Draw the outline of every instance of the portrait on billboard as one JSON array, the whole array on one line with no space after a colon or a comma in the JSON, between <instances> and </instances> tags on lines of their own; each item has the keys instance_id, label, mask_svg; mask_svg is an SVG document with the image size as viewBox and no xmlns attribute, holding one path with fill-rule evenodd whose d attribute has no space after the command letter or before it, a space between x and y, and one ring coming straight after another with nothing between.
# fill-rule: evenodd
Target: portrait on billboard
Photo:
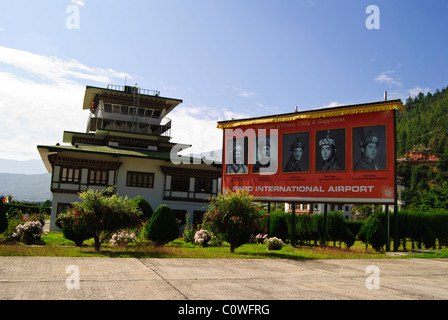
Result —
<instances>
[{"instance_id":1,"label":"portrait on billboard","mask_svg":"<svg viewBox=\"0 0 448 320\"><path fill-rule=\"evenodd\" d=\"M289 173L294 172L310 172L310 132L299 132L297 133L283 134L283 147L282 162L283 172Z\"/></svg>"},{"instance_id":2,"label":"portrait on billboard","mask_svg":"<svg viewBox=\"0 0 448 320\"><path fill-rule=\"evenodd\" d=\"M340 129L334 129L330 130L316 131L316 172L337 171L346 171L346 131L344 127Z\"/></svg>"},{"instance_id":3,"label":"portrait on billboard","mask_svg":"<svg viewBox=\"0 0 448 320\"><path fill-rule=\"evenodd\" d=\"M234 138L227 141L226 158L226 174L248 174L248 137L243 138Z\"/></svg>"},{"instance_id":4,"label":"portrait on billboard","mask_svg":"<svg viewBox=\"0 0 448 320\"><path fill-rule=\"evenodd\" d=\"M254 151L253 153L254 157L252 169L252 173L272 173L276 173L278 160L277 159L278 149L277 145L278 135L273 136L269 135L261 136L256 136L254 140Z\"/></svg>"},{"instance_id":5,"label":"portrait on billboard","mask_svg":"<svg viewBox=\"0 0 448 320\"><path fill-rule=\"evenodd\" d=\"M376 126L358 127L353 128L353 171L360 171L387 170L387 164L386 125L380 125Z\"/></svg>"}]
</instances>

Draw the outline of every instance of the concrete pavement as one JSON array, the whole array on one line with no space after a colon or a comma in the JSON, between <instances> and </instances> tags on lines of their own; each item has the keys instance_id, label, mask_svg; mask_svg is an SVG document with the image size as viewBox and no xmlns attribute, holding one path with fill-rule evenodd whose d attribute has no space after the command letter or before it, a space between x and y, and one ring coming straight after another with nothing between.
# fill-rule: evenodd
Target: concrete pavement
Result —
<instances>
[{"instance_id":1,"label":"concrete pavement","mask_svg":"<svg viewBox=\"0 0 448 320\"><path fill-rule=\"evenodd\" d=\"M341 260L223 259L177 259L93 258L37 257L0 257L0 299L47 300L73 299L78 300L124 300L128 299L173 300L324 300L332 299L345 300L363 299L361 300L390 300L413 299L421 300L448 299L448 259L414 259Z\"/></svg>"}]
</instances>

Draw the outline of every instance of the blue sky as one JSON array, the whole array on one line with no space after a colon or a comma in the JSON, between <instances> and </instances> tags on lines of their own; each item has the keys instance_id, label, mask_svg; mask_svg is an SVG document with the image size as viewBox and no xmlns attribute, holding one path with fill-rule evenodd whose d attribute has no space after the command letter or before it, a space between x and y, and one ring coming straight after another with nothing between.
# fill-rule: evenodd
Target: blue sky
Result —
<instances>
[{"instance_id":1,"label":"blue sky","mask_svg":"<svg viewBox=\"0 0 448 320\"><path fill-rule=\"evenodd\" d=\"M195 152L221 148L220 130L216 129L216 121L291 112L297 107L302 110L383 100L383 91L388 91L388 99L401 99L448 86L448 43L445 39L448 32L448 0L368 0L154 0L44 0L16 0L0 2L0 118L7 124L1 126L0 158L21 160L38 159L37 145L61 143L63 130L85 131L88 114L81 107L86 85L101 86L112 84L137 84L142 88L160 90L162 96L182 99L183 103L169 116L173 121L173 142L193 143ZM371 15L365 11L370 4L379 8L379 29L367 29L366 20ZM73 18L73 7L78 11L79 25L71 29L66 20Z\"/></svg>"}]
</instances>

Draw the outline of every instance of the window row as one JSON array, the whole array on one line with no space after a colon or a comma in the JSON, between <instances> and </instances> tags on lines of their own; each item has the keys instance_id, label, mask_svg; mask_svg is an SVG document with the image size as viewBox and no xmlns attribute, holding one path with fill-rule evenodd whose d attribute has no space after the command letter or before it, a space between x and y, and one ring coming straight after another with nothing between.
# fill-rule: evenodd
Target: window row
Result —
<instances>
[{"instance_id":1,"label":"window row","mask_svg":"<svg viewBox=\"0 0 448 320\"><path fill-rule=\"evenodd\" d=\"M183 192L190 192L190 177L184 176L171 176L171 186L170 191ZM198 178L194 178L194 192L199 193L205 193L209 194L213 193L213 179Z\"/></svg>"},{"instance_id":2,"label":"window row","mask_svg":"<svg viewBox=\"0 0 448 320\"><path fill-rule=\"evenodd\" d=\"M139 108L128 106L105 103L104 106L104 111L107 113L113 113L125 115L131 115L135 116L137 115L141 117L158 118L160 118L161 114L161 110L156 110L143 108Z\"/></svg>"},{"instance_id":3,"label":"window row","mask_svg":"<svg viewBox=\"0 0 448 320\"><path fill-rule=\"evenodd\" d=\"M81 168L77 168L63 167L60 172L60 182L62 183L75 184L79 184L81 181ZM88 172L88 176L87 180L90 185L107 185L109 177L109 170L102 170L90 169Z\"/></svg>"},{"instance_id":4,"label":"window row","mask_svg":"<svg viewBox=\"0 0 448 320\"><path fill-rule=\"evenodd\" d=\"M147 172L127 171L126 180L126 187L150 188L154 188L154 184L155 174L152 172ZM60 171L60 177L59 182L67 184L80 184L81 182L82 168L62 167ZM89 169L87 180L89 185L108 185L109 179L109 170ZM169 191L190 192L190 177L186 176L171 176L171 185ZM199 193L205 193L209 194L213 193L213 179L201 178L194 178L194 192Z\"/></svg>"}]
</instances>

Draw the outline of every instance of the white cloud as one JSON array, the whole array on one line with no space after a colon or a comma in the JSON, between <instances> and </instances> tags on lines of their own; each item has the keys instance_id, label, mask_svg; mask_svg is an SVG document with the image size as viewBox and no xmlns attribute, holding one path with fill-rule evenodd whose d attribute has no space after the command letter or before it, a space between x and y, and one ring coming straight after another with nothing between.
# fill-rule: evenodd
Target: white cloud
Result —
<instances>
[{"instance_id":1,"label":"white cloud","mask_svg":"<svg viewBox=\"0 0 448 320\"><path fill-rule=\"evenodd\" d=\"M217 129L217 122L232 119L236 119L247 118L248 116L243 114L239 114L228 110L220 110L203 106L195 107L184 105L180 105L167 116L172 120L172 142L177 143L191 144L193 146L181 154L203 154L210 158L208 152L216 150L222 150L223 129ZM218 155L217 161L222 160Z\"/></svg>"},{"instance_id":2,"label":"white cloud","mask_svg":"<svg viewBox=\"0 0 448 320\"><path fill-rule=\"evenodd\" d=\"M255 96L256 93L254 91L250 91L239 88L234 88L234 89L240 97L247 98Z\"/></svg>"},{"instance_id":3,"label":"white cloud","mask_svg":"<svg viewBox=\"0 0 448 320\"><path fill-rule=\"evenodd\" d=\"M92 68L72 59L64 60L0 46L0 63L3 67L0 73L0 118L2 122L0 129L0 135L2 139L0 146L0 158L20 160L39 159L36 145L53 145L58 142L62 142L63 131L84 131L87 121L88 113L82 109L86 80L109 84L118 78L123 79L125 74L110 69Z\"/></svg>"},{"instance_id":4,"label":"white cloud","mask_svg":"<svg viewBox=\"0 0 448 320\"><path fill-rule=\"evenodd\" d=\"M0 46L0 62L26 71L38 76L48 81L58 82L65 81L71 78L94 81L104 83L109 83L112 78L124 78L126 74L122 72L118 72L112 69L92 68L82 64L74 59L65 60L54 57L50 57L34 54L29 52ZM131 75L127 75L128 78L132 79Z\"/></svg>"},{"instance_id":5,"label":"white cloud","mask_svg":"<svg viewBox=\"0 0 448 320\"><path fill-rule=\"evenodd\" d=\"M379 83L383 83L388 85L399 86L397 87L402 87L402 83L400 79L399 78L394 76L394 75L396 72L395 70L391 70L389 71L385 71L376 77L375 76L375 81Z\"/></svg>"},{"instance_id":6,"label":"white cloud","mask_svg":"<svg viewBox=\"0 0 448 320\"><path fill-rule=\"evenodd\" d=\"M388 92L388 98L389 100L400 99L404 104L408 98L417 96L420 92L426 94L431 91L430 90L429 88L425 88L418 86L415 87L410 89L404 89L394 90L390 92Z\"/></svg>"},{"instance_id":7,"label":"white cloud","mask_svg":"<svg viewBox=\"0 0 448 320\"><path fill-rule=\"evenodd\" d=\"M332 102L330 103L321 107L324 109L325 108L332 108L336 107L341 106L341 104L337 102Z\"/></svg>"},{"instance_id":8,"label":"white cloud","mask_svg":"<svg viewBox=\"0 0 448 320\"><path fill-rule=\"evenodd\" d=\"M409 96L413 97L418 96L420 92L424 93L425 95L431 90L428 88L416 87L408 90Z\"/></svg>"}]
</instances>

